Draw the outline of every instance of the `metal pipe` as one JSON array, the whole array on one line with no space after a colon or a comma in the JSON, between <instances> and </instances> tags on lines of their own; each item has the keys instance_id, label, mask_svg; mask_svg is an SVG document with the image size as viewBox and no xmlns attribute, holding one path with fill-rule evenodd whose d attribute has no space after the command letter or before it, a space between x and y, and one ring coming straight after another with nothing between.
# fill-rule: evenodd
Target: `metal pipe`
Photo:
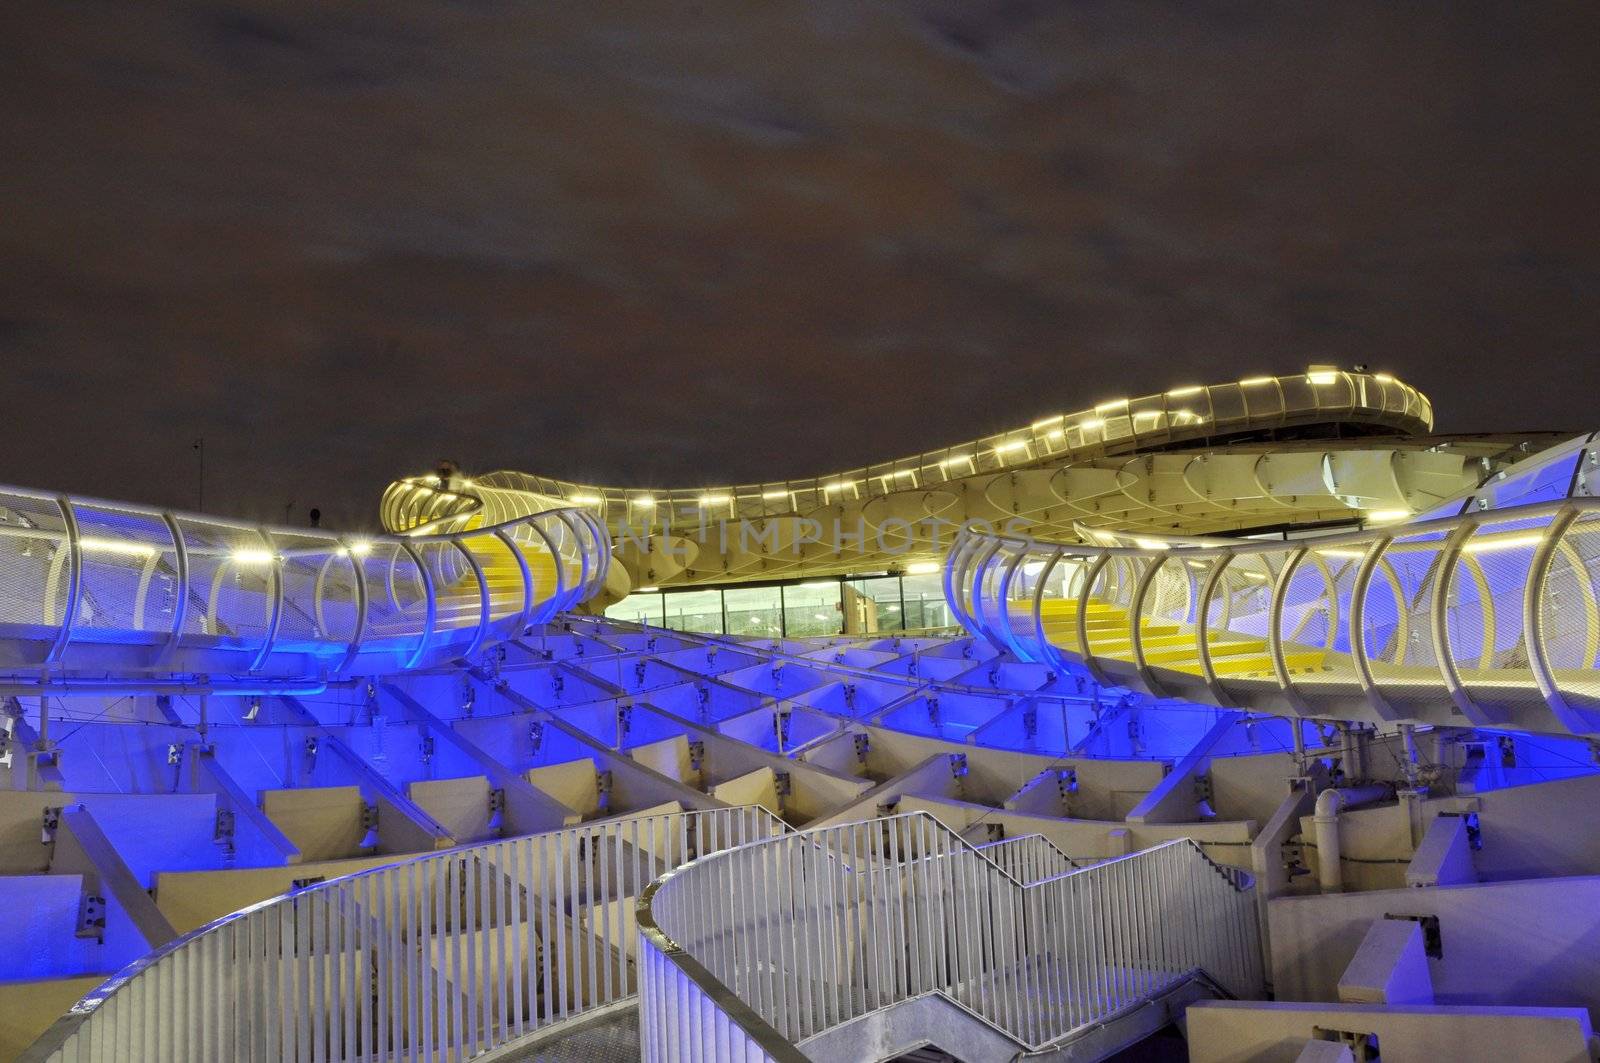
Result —
<instances>
[{"instance_id":1,"label":"metal pipe","mask_svg":"<svg viewBox=\"0 0 1600 1063\"><path fill-rule=\"evenodd\" d=\"M88 695L93 696L186 695L216 694L229 696L258 695L297 695L310 696L322 693L331 688L349 688L357 685L358 680L298 680L276 681L262 678L233 682L202 679L188 681L180 679L156 681L134 678L110 677L106 678L57 678L40 682L0 680L0 697Z\"/></svg>"},{"instance_id":2,"label":"metal pipe","mask_svg":"<svg viewBox=\"0 0 1600 1063\"><path fill-rule=\"evenodd\" d=\"M1403 763L1403 769L1407 788L1415 790L1418 784L1419 768L1419 754L1414 735L1414 726L1410 724L1402 724L1399 729L1401 741L1405 752L1405 759Z\"/></svg>"},{"instance_id":3,"label":"metal pipe","mask_svg":"<svg viewBox=\"0 0 1600 1063\"><path fill-rule=\"evenodd\" d=\"M1348 807L1382 799L1388 795L1387 787L1367 786L1342 789L1330 788L1321 792L1316 801L1313 820L1315 838L1318 851L1319 879L1323 893L1343 892L1339 814Z\"/></svg>"}]
</instances>

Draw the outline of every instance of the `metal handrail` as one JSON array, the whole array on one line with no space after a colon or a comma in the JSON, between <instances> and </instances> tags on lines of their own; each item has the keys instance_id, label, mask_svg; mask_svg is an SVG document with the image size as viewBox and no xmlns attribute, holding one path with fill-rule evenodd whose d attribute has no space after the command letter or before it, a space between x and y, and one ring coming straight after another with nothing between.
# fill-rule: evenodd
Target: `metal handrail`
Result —
<instances>
[{"instance_id":1,"label":"metal handrail","mask_svg":"<svg viewBox=\"0 0 1600 1063\"><path fill-rule=\"evenodd\" d=\"M1189 839L1025 883L924 812L806 831L722 851L680 867L649 886L639 898L642 1046L644 1059L726 1058L732 1042L765 1058L801 1058L785 1053L849 1021L928 993L941 993L1030 1050L1056 1044L1201 970L1237 996L1260 992L1262 977L1258 918L1250 875L1216 865Z\"/></svg>"},{"instance_id":2,"label":"metal handrail","mask_svg":"<svg viewBox=\"0 0 1600 1063\"><path fill-rule=\"evenodd\" d=\"M745 844L790 829L763 807L739 807L626 817L427 854L298 889L216 920L138 959L85 997L22 1054L20 1063L80 1063L84 1061L253 1059L322 1063L355 1060L453 1061L475 1056L627 1000L634 994L634 963L623 912L615 908L667 868L724 847Z\"/></svg>"},{"instance_id":3,"label":"metal handrail","mask_svg":"<svg viewBox=\"0 0 1600 1063\"><path fill-rule=\"evenodd\" d=\"M1068 544L964 530L946 560L951 608L973 632L1021 657L1063 669L1082 667L1101 678L1163 697L1178 696L1228 707L1310 710L1330 717L1434 721L1421 714L1454 708L1474 723L1505 722L1504 705L1541 706L1549 715L1512 723L1528 730L1593 732L1594 691L1584 677L1600 664L1600 588L1587 574L1595 561L1600 499L1565 494L1561 498L1505 508L1451 507L1448 515L1309 539L1127 545ZM1264 640L1261 668L1219 673L1217 653L1230 640ZM1144 626L1162 623L1164 656L1152 660ZM1582 469L1589 449L1568 447L1562 460ZM1322 659L1321 667L1295 666L1289 655ZM1054 638L1045 619L1047 609L1060 619ZM1105 610L1091 632L1090 608ZM1552 648L1552 626L1562 643Z\"/></svg>"},{"instance_id":4,"label":"metal handrail","mask_svg":"<svg viewBox=\"0 0 1600 1063\"><path fill-rule=\"evenodd\" d=\"M0 487L0 555L7 577L0 585L0 624L22 649L37 643L33 668L70 672L79 664L106 672L108 646L133 670L155 664L248 675L333 676L351 671L364 652L368 670L392 671L436 661L496 638L512 637L597 594L605 582L611 558L609 535L591 513L557 509L519 516L492 526L404 536L384 535L358 539L316 529L274 527L124 503L51 495L22 488ZM519 586L514 594L493 594L480 569L503 554L512 557ZM555 566L553 582L529 566L528 558L544 556ZM471 609L446 615L439 608L449 595ZM183 654L210 656L184 662Z\"/></svg>"}]
</instances>

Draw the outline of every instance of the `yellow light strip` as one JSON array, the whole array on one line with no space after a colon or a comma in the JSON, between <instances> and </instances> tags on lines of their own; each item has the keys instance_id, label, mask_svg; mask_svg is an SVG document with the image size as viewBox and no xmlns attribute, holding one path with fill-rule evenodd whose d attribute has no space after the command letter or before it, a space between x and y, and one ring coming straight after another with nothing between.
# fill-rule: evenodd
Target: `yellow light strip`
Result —
<instances>
[{"instance_id":1,"label":"yellow light strip","mask_svg":"<svg viewBox=\"0 0 1600 1063\"><path fill-rule=\"evenodd\" d=\"M1529 534L1512 535L1501 538L1487 538L1469 541L1463 548L1465 552L1473 554L1537 546L1544 538L1543 533L1527 533Z\"/></svg>"},{"instance_id":2,"label":"yellow light strip","mask_svg":"<svg viewBox=\"0 0 1600 1063\"><path fill-rule=\"evenodd\" d=\"M124 540L83 537L79 542L81 549L89 551L147 557L153 556L157 551L155 547L147 544Z\"/></svg>"}]
</instances>

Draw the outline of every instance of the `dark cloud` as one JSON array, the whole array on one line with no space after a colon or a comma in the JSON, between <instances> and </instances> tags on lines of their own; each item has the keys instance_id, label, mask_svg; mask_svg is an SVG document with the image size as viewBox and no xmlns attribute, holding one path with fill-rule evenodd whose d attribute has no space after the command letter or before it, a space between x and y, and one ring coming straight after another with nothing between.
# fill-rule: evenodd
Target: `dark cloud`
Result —
<instances>
[{"instance_id":1,"label":"dark cloud","mask_svg":"<svg viewBox=\"0 0 1600 1063\"><path fill-rule=\"evenodd\" d=\"M811 474L923 449L1120 395L1332 361L1387 367L1430 392L1445 430L1600 427L1600 220L1600 10L1591 4L1353 3L1311 6L926 0L632 5L395 2L364 13L295 2L10 5L0 17L0 280L0 349L5 395L0 481L192 506L196 436L207 438L207 508L271 518L317 506L344 522L371 524L381 486L447 455L471 469L511 467L608 482L674 485Z\"/></svg>"}]
</instances>

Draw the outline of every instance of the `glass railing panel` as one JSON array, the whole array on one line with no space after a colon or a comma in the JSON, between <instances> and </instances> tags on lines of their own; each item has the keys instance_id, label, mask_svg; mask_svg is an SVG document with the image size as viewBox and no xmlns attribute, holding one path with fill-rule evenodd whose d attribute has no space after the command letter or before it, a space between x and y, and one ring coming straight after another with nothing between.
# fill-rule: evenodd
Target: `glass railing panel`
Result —
<instances>
[{"instance_id":1,"label":"glass railing panel","mask_svg":"<svg viewBox=\"0 0 1600 1063\"><path fill-rule=\"evenodd\" d=\"M1549 525L1549 517L1530 519L1513 515L1506 519L1490 519L1477 526L1461 547L1470 580L1483 588L1482 606L1492 630L1492 653L1479 657L1488 656L1488 668L1459 668L1466 695L1493 714L1545 709L1546 704L1536 685L1530 668L1523 607L1530 566Z\"/></svg>"},{"instance_id":2,"label":"glass railing panel","mask_svg":"<svg viewBox=\"0 0 1600 1063\"><path fill-rule=\"evenodd\" d=\"M358 549L361 576L366 587L367 615L361 641L363 646L394 648L406 660L417 649L425 634L428 596L423 571L410 552L393 539L379 539L372 542L363 552Z\"/></svg>"},{"instance_id":3,"label":"glass railing panel","mask_svg":"<svg viewBox=\"0 0 1600 1063\"><path fill-rule=\"evenodd\" d=\"M186 517L177 518L188 558L188 592L190 600L185 623L185 631L252 642L264 641L273 610L272 590L275 553L258 530Z\"/></svg>"},{"instance_id":4,"label":"glass railing panel","mask_svg":"<svg viewBox=\"0 0 1600 1063\"><path fill-rule=\"evenodd\" d=\"M0 493L0 584L13 590L0 598L0 623L60 627L65 617L71 573L64 518L55 500L8 492Z\"/></svg>"},{"instance_id":5,"label":"glass railing panel","mask_svg":"<svg viewBox=\"0 0 1600 1063\"><path fill-rule=\"evenodd\" d=\"M79 631L119 631L166 635L172 632L178 600L176 547L171 532L159 513L117 509L95 504L75 504L73 508L81 547L82 583L75 629Z\"/></svg>"},{"instance_id":6,"label":"glass railing panel","mask_svg":"<svg viewBox=\"0 0 1600 1063\"><path fill-rule=\"evenodd\" d=\"M1592 509L1580 515L1564 532L1551 558L1549 570L1542 585L1538 603L1544 649L1557 689L1576 709L1600 710L1600 516L1600 512Z\"/></svg>"},{"instance_id":7,"label":"glass railing panel","mask_svg":"<svg viewBox=\"0 0 1600 1063\"><path fill-rule=\"evenodd\" d=\"M275 644L279 649L309 649L319 647L338 652L355 637L359 614L356 566L350 552L336 536L278 533L273 537L281 562L283 602Z\"/></svg>"}]
</instances>

